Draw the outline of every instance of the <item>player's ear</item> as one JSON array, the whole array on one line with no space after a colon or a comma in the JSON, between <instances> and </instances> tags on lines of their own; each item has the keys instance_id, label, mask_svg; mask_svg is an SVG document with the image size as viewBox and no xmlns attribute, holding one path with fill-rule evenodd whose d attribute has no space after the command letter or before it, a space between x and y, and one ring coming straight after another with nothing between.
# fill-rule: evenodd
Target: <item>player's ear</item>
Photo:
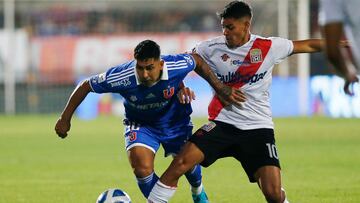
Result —
<instances>
[{"instance_id":1,"label":"player's ear","mask_svg":"<svg viewBox=\"0 0 360 203\"><path fill-rule=\"evenodd\" d=\"M248 30L250 30L251 22L250 20L247 20L243 23L245 24L245 28L246 32Z\"/></svg>"},{"instance_id":2,"label":"player's ear","mask_svg":"<svg viewBox=\"0 0 360 203\"><path fill-rule=\"evenodd\" d=\"M160 60L160 65L162 71L164 64L164 60Z\"/></svg>"}]
</instances>

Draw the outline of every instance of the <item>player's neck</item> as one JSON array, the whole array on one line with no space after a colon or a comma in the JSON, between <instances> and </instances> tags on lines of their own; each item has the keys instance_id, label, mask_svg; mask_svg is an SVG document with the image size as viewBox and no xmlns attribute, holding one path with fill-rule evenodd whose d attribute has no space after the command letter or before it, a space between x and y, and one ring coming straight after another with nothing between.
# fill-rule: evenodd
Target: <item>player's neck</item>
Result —
<instances>
[{"instance_id":1,"label":"player's neck","mask_svg":"<svg viewBox=\"0 0 360 203\"><path fill-rule=\"evenodd\" d=\"M242 46L248 42L250 41L251 35L250 33L246 35L240 40L239 41L236 45L230 46L229 45L227 46L231 49L235 49Z\"/></svg>"}]
</instances>

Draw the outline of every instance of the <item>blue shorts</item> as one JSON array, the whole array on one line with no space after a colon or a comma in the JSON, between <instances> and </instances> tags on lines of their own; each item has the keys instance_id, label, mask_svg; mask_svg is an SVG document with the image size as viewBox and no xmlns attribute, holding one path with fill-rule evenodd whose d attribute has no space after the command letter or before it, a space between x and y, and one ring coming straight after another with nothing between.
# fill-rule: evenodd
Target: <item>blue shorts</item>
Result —
<instances>
[{"instance_id":1,"label":"blue shorts","mask_svg":"<svg viewBox=\"0 0 360 203\"><path fill-rule=\"evenodd\" d=\"M189 138L192 134L193 125L189 119L175 123L172 127L167 129L159 128L149 125L141 125L134 122L131 122L125 119L124 121L125 129L125 146L127 151L133 147L138 146L146 147L155 153L157 152L161 144L165 151L165 156L178 154L181 148Z\"/></svg>"}]
</instances>

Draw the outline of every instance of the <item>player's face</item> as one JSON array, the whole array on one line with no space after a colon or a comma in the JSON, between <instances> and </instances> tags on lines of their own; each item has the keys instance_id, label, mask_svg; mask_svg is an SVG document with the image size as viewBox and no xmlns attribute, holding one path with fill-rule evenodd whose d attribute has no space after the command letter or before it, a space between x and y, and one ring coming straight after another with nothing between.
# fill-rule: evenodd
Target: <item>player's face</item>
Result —
<instances>
[{"instance_id":1,"label":"player's face","mask_svg":"<svg viewBox=\"0 0 360 203\"><path fill-rule=\"evenodd\" d=\"M142 60L137 60L136 67L136 71L140 81L142 84L149 87L153 85L158 81L159 81L163 67L164 61L157 59L152 58L148 59Z\"/></svg>"},{"instance_id":2,"label":"player's face","mask_svg":"<svg viewBox=\"0 0 360 203\"><path fill-rule=\"evenodd\" d=\"M237 18L222 18L221 21L222 29L224 37L225 35L227 45L231 48L237 47L242 45L247 42L248 39L250 22L245 18L235 19Z\"/></svg>"}]
</instances>

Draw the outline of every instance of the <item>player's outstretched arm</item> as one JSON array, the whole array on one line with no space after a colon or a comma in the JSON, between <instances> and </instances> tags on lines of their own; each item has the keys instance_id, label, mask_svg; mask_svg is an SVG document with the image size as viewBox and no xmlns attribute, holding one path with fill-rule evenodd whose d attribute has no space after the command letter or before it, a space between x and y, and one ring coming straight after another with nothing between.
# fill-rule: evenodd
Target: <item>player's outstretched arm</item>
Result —
<instances>
[{"instance_id":1,"label":"player's outstretched arm","mask_svg":"<svg viewBox=\"0 0 360 203\"><path fill-rule=\"evenodd\" d=\"M245 94L239 89L234 88L226 85L222 83L221 82L210 68L208 65L199 55L195 54L191 54L194 58L196 62L195 72L205 79L214 89L219 96L223 99L223 102L225 106L231 104L239 105L240 104L246 100Z\"/></svg>"},{"instance_id":2,"label":"player's outstretched arm","mask_svg":"<svg viewBox=\"0 0 360 203\"><path fill-rule=\"evenodd\" d=\"M67 135L67 133L70 129L71 125L71 119L73 114L76 109L81 103L85 98L87 95L91 90L91 88L88 80L84 80L81 84L77 86L71 95L62 113L55 126L55 130L58 136L64 139Z\"/></svg>"},{"instance_id":3,"label":"player's outstretched arm","mask_svg":"<svg viewBox=\"0 0 360 203\"><path fill-rule=\"evenodd\" d=\"M339 75L345 79L345 83L344 88L345 93L349 95L353 95L352 89L351 91L350 89L350 85L355 82L358 82L359 80L356 75L356 71L350 67L346 65L346 63L343 55L340 48L349 45L343 41L341 41L341 38L343 34L343 27L342 23L338 22L340 23L331 23L324 26L323 30L325 38L326 44L326 55L329 61L333 64Z\"/></svg>"},{"instance_id":4,"label":"player's outstretched arm","mask_svg":"<svg viewBox=\"0 0 360 203\"><path fill-rule=\"evenodd\" d=\"M297 40L293 41L294 48L292 54L305 53L309 53L320 52L324 50L325 45L325 41L321 39L309 39L305 40Z\"/></svg>"}]
</instances>

